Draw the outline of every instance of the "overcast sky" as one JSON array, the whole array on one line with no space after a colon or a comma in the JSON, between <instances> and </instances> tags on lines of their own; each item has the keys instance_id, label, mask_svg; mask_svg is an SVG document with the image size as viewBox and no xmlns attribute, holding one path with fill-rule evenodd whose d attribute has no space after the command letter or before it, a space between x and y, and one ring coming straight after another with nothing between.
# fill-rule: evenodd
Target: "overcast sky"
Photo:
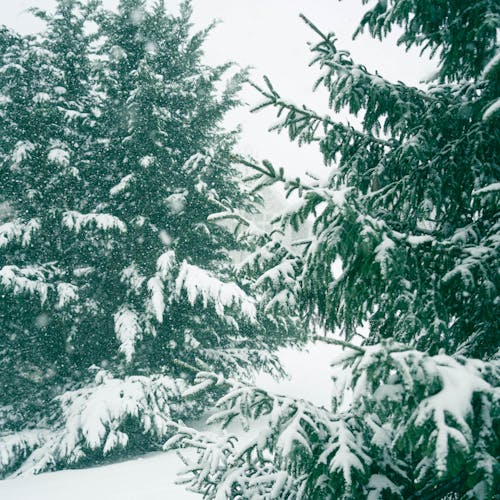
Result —
<instances>
[{"instance_id":1,"label":"overcast sky","mask_svg":"<svg viewBox=\"0 0 500 500\"><path fill-rule=\"evenodd\" d=\"M210 64L218 64L231 60L244 67L253 66L252 77L257 82L261 82L264 74L269 76L275 87L283 96L299 104L305 103L323 114L327 112L327 105L324 93L312 94L312 86L318 74L316 69L307 67L311 58L307 43L318 39L299 17L302 12L323 31L332 31L336 33L339 47L349 49L356 61L366 65L370 71L376 70L392 81L401 80L411 84L417 84L432 73L433 65L426 59L420 58L417 52L407 53L401 48L396 47L396 35L381 43L364 34L352 41L352 35L365 9L358 0L193 0L194 13L193 20L196 27L204 27L217 17L221 22L211 35L205 46L206 61ZM271 110L251 115L247 106L233 113L227 120L230 125L241 124L243 128L240 151L258 158L266 158L286 168L295 175L307 170L316 172L321 163L320 157L314 147L299 148L290 144L285 134L279 136L266 131L275 119ZM30 5L49 9L55 4L55 0L3 0L2 5L1 22L23 33L35 31L41 27L38 21L25 11ZM250 88L243 93L244 100L250 104L258 102L260 97ZM106 6L112 7L117 4L117 0L103 0ZM180 0L166 1L175 10Z\"/></svg>"}]
</instances>

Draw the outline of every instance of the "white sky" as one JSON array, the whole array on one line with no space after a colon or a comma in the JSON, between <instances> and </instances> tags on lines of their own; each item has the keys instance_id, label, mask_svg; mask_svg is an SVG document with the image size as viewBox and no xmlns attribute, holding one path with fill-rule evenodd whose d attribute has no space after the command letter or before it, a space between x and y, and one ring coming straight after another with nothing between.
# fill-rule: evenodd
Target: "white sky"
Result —
<instances>
[{"instance_id":1,"label":"white sky","mask_svg":"<svg viewBox=\"0 0 500 500\"><path fill-rule=\"evenodd\" d=\"M298 104L307 104L322 114L327 113L327 103L325 93L312 93L312 86L318 75L317 69L307 67L311 58L307 42L317 40L317 36L299 18L299 13L303 13L325 32L334 31L339 41L337 46L350 50L355 60L392 81L400 80L414 85L431 74L433 66L427 59L419 58L417 52L408 53L395 45L396 35L381 43L364 34L354 42L351 37L365 9L358 0L193 0L194 15L193 20L196 27L205 27L215 18L222 21L212 33L205 46L206 61L210 64L218 64L231 60L244 67L251 66L253 79L258 83L262 83L262 74L269 76L275 87L283 96ZM298 148L290 143L286 135L266 132L276 118L271 110L251 115L247 106L234 112L227 118L230 125L242 124L243 130L239 151L261 159L268 159L296 175L308 170L317 172L321 165L321 157L314 146ZM23 33L35 31L40 28L40 23L25 11L30 5L49 9L55 4L55 0L2 0L0 22ZM253 105L261 99L253 89L247 88L243 94L243 100ZM104 5L112 7L117 4L117 0L104 0ZM180 0L172 0L166 4L175 8Z\"/></svg>"}]
</instances>

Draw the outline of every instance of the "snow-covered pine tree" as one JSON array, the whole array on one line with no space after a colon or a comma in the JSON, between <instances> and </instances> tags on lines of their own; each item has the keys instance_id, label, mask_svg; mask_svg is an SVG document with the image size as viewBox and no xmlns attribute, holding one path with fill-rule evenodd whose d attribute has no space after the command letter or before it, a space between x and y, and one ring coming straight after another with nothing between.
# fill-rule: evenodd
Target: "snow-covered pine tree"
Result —
<instances>
[{"instance_id":1,"label":"snow-covered pine tree","mask_svg":"<svg viewBox=\"0 0 500 500\"><path fill-rule=\"evenodd\" d=\"M210 214L237 207L251 209L249 194L238 184L238 173L231 165L230 154L236 137L220 130L219 123L224 114L236 104L235 96L243 75L238 73L219 96L216 86L228 66L211 69L200 64L200 48L207 32L189 36L190 4L183 4L178 18L167 16L161 1L150 14L144 10L143 1L121 3L117 14L109 13L102 22L105 41L101 53L112 55L101 78L102 90L113 98L113 105L104 110L101 123L111 141L105 148L101 162L109 167L109 209L127 224L128 234L121 260L111 259L111 276L122 276L131 312L141 317L143 344L135 359L145 356L147 366L169 364L177 357L194 362L196 357L212 363L221 356L230 360L232 347L244 357L247 353L244 339L254 330L255 308L243 292L232 284L230 252L242 249L228 225L210 224L207 219ZM236 332L240 327L239 340L226 334ZM244 358L236 362L243 368ZM116 302L112 292L108 299ZM225 347L223 352L216 349L221 345Z\"/></svg>"},{"instance_id":2,"label":"snow-covered pine tree","mask_svg":"<svg viewBox=\"0 0 500 500\"><path fill-rule=\"evenodd\" d=\"M160 0L148 11L143 0L120 0L117 12L106 11L96 2L59 0L54 14L36 12L48 24L45 32L36 37L24 37L2 30L0 75L2 127L0 183L3 220L0 229L1 348L0 381L8 389L2 393L0 412L0 474L39 471L94 459L125 446L151 448L167 435L170 421L193 416L203 408L203 397L196 402L183 396L190 381L190 364L227 374L264 368L280 370L270 350L280 339L249 294L237 284L230 253L244 248L229 223L207 220L214 213L253 209L253 197L242 185L232 162L235 133L223 131L221 121L225 113L237 104L237 94L244 75L239 72L223 86L228 66L209 68L201 62L201 48L208 31L192 34L190 2L182 3L179 15L169 15Z\"/></svg>"},{"instance_id":3,"label":"snow-covered pine tree","mask_svg":"<svg viewBox=\"0 0 500 500\"><path fill-rule=\"evenodd\" d=\"M313 222L311 240L281 253L288 272L274 275L295 283L291 289L312 320L320 320L326 329L343 335L346 340L323 339L343 346L339 359L334 360L335 390L332 407L327 409L212 376L200 375L199 383L227 384L230 390L219 402L220 412L210 419L216 421L268 419L264 430L250 440L239 442L234 436L204 435L183 427L167 446L193 446L201 452L186 468L185 479L208 498L352 499L357 498L446 498L493 499L498 491L499 412L498 305L499 220L498 215L500 60L497 33L500 14L497 2L417 2L413 0L377 1L360 23L374 35L383 38L395 24L404 28L399 42L408 48L416 45L435 53L440 66L433 81L418 88L391 82L355 63L347 52L338 48L333 34L325 34L305 18L320 40L312 46L313 62L322 70L316 86L326 86L332 111L345 110L357 117L356 126L283 100L267 78L261 107L275 106L282 121L274 128L288 131L290 138L301 143L319 143L327 168L326 175L317 181L293 180L267 162L241 161L261 174L262 183L283 182L289 192L298 192L302 202L278 220L278 230ZM262 269L277 267L264 247L249 259ZM365 322L369 325L369 334L358 346L351 343Z\"/></svg>"}]
</instances>

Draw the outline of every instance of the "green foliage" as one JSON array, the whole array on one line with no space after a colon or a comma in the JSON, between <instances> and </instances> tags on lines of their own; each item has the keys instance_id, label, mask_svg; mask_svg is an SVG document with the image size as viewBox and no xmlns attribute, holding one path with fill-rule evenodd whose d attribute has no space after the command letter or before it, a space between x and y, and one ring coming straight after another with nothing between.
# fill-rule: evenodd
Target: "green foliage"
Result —
<instances>
[{"instance_id":1,"label":"green foliage","mask_svg":"<svg viewBox=\"0 0 500 500\"><path fill-rule=\"evenodd\" d=\"M459 1L447 1L434 4L420 0L385 0L379 2L365 14L360 24L358 32L366 28L372 36L382 39L392 30L395 25L403 27L403 32L397 41L408 49L414 46L421 47L422 52L429 51L431 55L437 55L440 63L438 77L442 81L448 80L455 81L462 78L475 79L485 66L497 52L496 31L500 22L500 9L497 2L490 0L477 2L473 0Z\"/></svg>"}]
</instances>

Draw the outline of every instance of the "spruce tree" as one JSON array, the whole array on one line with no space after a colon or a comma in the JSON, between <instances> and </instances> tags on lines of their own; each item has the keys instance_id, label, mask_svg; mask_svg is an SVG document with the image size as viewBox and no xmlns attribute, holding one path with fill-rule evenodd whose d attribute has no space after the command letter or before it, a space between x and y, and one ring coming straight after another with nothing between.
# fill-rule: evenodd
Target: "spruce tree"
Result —
<instances>
[{"instance_id":1,"label":"spruce tree","mask_svg":"<svg viewBox=\"0 0 500 500\"><path fill-rule=\"evenodd\" d=\"M408 48L416 46L435 54L440 66L432 81L418 88L392 82L354 62L349 53L338 48L334 33L326 34L304 18L319 39L312 47L313 63L322 71L316 85L327 88L331 113L346 110L357 117L359 126L337 121L333 116L286 102L266 78L264 88L256 86L265 100L259 107L275 107L281 120L274 128L287 131L292 141L319 144L328 171L316 180L293 179L266 161L240 160L255 170L262 186L281 181L289 193L298 192L301 202L276 221L278 232L312 222L312 237L290 248L274 236L265 244L280 246L280 260L262 249L249 258L252 266L275 278L271 286L290 290L291 302L285 296L281 306L296 310L298 304L313 323L319 321L330 334L321 339L343 347L334 361L335 392L330 410L227 380L228 393L220 401L220 412L210 418L227 424L236 417L246 422L267 417L268 426L256 438L235 444L235 438L201 434L184 427L167 445L172 447L193 444L201 450L184 475L206 498L482 498L494 498L499 482L498 456L499 444L498 282L499 240L498 198L500 70L497 36L500 14L497 2L422 2L411 0L378 1L364 16L360 27L383 39L396 24L404 28L398 42ZM199 383L220 382L200 373ZM366 338L359 328L367 323L370 329Z\"/></svg>"},{"instance_id":2,"label":"spruce tree","mask_svg":"<svg viewBox=\"0 0 500 500\"><path fill-rule=\"evenodd\" d=\"M120 0L117 12L105 11L98 2L59 0L54 14L35 11L47 24L47 30L35 37L24 37L2 30L0 80L2 125L0 183L4 213L0 231L1 344L0 381L8 389L2 393L0 412L0 474L34 472L102 459L103 455L125 448L145 451L160 445L178 419L195 417L212 397L194 397L188 386L193 379L193 364L229 375L239 372L247 375L259 369L280 370L270 348L282 340L251 295L248 283L238 285L230 253L243 250L247 244L235 235L232 224L213 215L236 210L251 211L257 198L241 185L239 173L232 163L236 134L222 129L223 115L238 104L237 94L245 74L237 73L222 87L229 64L211 69L202 63L202 45L210 29L192 34L190 2L182 3L179 15L169 15L162 0L148 10L143 0Z\"/></svg>"}]
</instances>

